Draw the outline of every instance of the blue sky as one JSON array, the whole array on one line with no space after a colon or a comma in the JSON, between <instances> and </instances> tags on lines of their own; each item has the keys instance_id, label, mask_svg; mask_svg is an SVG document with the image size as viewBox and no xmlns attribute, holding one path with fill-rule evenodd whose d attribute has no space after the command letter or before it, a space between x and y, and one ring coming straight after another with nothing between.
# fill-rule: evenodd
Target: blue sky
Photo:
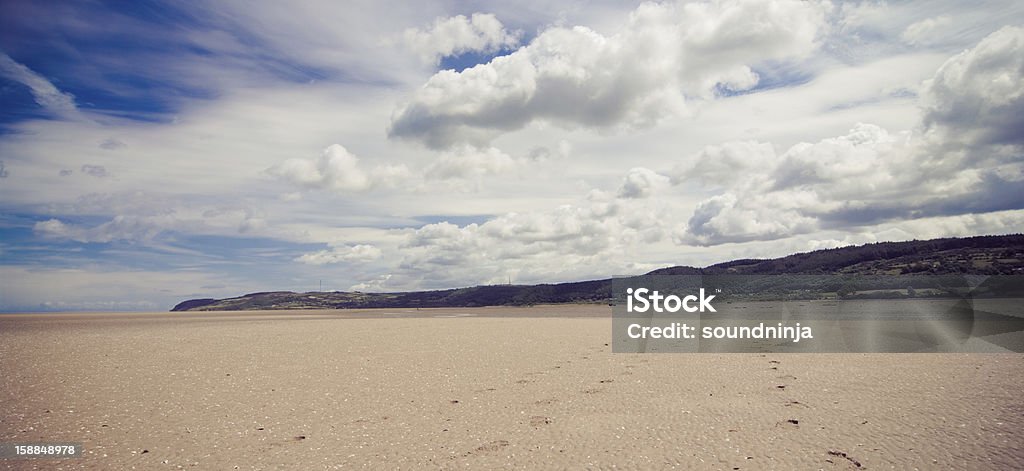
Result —
<instances>
[{"instance_id":1,"label":"blue sky","mask_svg":"<svg viewBox=\"0 0 1024 471\"><path fill-rule=\"evenodd\" d=\"M0 5L0 278L0 310L162 310L191 297L226 297L254 291L331 289L380 291L453 287L498 282L552 282L637 273L669 265L697 265L877 241L1021 232L1024 227L1021 122L1024 111L1024 8L1016 2L824 2L723 0L704 2L439 2L435 3L333 2L4 2Z\"/></svg>"}]
</instances>

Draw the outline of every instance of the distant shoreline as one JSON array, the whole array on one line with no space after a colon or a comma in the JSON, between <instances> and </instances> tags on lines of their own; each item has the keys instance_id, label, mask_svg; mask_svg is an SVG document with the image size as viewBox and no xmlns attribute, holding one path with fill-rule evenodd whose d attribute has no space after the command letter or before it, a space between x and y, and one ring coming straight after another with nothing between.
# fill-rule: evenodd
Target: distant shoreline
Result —
<instances>
[{"instance_id":1,"label":"distant shoreline","mask_svg":"<svg viewBox=\"0 0 1024 471\"><path fill-rule=\"evenodd\" d=\"M881 299L950 297L960 295L953 291L968 286L964 279L946 281L944 277L993 276L1024 276L1024 235L1010 235L936 239L924 241L888 242L821 250L766 260L737 260L700 268L681 266L659 269L640 276L750 277L758 283L734 292L734 300L775 300L859 298L864 299ZM608 304L613 302L612 278L587 281L530 285L492 285L429 291L367 293L356 291L311 292L269 291L222 299L204 298L186 300L173 307L172 311L396 308L437 308L497 306L526 306L575 303Z\"/></svg>"}]
</instances>

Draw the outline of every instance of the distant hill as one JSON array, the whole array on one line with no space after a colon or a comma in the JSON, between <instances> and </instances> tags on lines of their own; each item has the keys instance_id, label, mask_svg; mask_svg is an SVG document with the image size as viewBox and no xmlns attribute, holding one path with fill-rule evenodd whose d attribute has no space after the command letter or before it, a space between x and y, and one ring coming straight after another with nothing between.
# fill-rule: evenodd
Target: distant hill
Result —
<instances>
[{"instance_id":1,"label":"distant hill","mask_svg":"<svg viewBox=\"0 0 1024 471\"><path fill-rule=\"evenodd\" d=\"M748 259L721 263L702 268L678 266L654 270L649 275L940 275L962 274L985 275L1024 275L1024 235L1011 235L937 239L924 241L888 242L821 250L765 260ZM496 285L429 291L386 293L340 292L264 292L223 299L193 299L178 304L171 311L309 309L471 307L486 306L608 302L612 296L610 279L588 281L533 285Z\"/></svg>"},{"instance_id":2,"label":"distant hill","mask_svg":"<svg viewBox=\"0 0 1024 471\"><path fill-rule=\"evenodd\" d=\"M653 275L690 274L741 274L745 275L776 274L847 274L851 275L952 274L1002 275L1019 274L1024 266L1024 234L999 236L981 236L965 238L946 238L921 241L887 242L820 250L790 255L782 258L762 260L754 259L738 260L716 264L702 269L680 266L660 269L649 273Z\"/></svg>"},{"instance_id":3,"label":"distant hill","mask_svg":"<svg viewBox=\"0 0 1024 471\"><path fill-rule=\"evenodd\" d=\"M337 309L403 307L472 307L506 305L531 305L536 304L602 302L612 297L610 279L570 283L533 285L495 285L431 291L387 293L341 292L272 292L254 293L234 298L191 300L183 302L174 307L171 311L309 309Z\"/></svg>"}]
</instances>

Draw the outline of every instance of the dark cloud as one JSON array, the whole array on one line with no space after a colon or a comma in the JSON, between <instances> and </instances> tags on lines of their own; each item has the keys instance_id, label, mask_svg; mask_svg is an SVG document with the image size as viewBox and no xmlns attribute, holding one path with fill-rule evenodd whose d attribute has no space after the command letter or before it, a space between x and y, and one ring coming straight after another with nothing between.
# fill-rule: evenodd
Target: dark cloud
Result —
<instances>
[{"instance_id":1,"label":"dark cloud","mask_svg":"<svg viewBox=\"0 0 1024 471\"><path fill-rule=\"evenodd\" d=\"M126 143L118 139L112 138L108 138L99 144L99 147L108 150L113 150L121 148L128 146Z\"/></svg>"},{"instance_id":2,"label":"dark cloud","mask_svg":"<svg viewBox=\"0 0 1024 471\"><path fill-rule=\"evenodd\" d=\"M94 177L101 178L108 176L108 173L104 166L98 165L86 164L81 166L81 171L86 174Z\"/></svg>"},{"instance_id":3,"label":"dark cloud","mask_svg":"<svg viewBox=\"0 0 1024 471\"><path fill-rule=\"evenodd\" d=\"M820 214L814 214L826 227L837 227L865 226L893 220L901 220L986 213L1010 210L1024 209L1024 192L1020 191L1024 183L1024 176L1018 175L1017 179L1007 179L994 172L985 172L978 182L963 192L951 197L934 194L916 204L907 204L907 201L889 200L867 202L861 201L844 204L838 209Z\"/></svg>"}]
</instances>

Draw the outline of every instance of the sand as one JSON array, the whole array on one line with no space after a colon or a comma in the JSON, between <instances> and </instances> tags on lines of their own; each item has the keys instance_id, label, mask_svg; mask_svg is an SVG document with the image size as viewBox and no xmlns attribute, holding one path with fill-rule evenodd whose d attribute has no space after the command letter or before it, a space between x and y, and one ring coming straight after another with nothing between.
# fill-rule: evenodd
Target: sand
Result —
<instances>
[{"instance_id":1,"label":"sand","mask_svg":"<svg viewBox=\"0 0 1024 471\"><path fill-rule=\"evenodd\" d=\"M59 460L0 460L0 469L497 469L829 469L1024 469L1024 356L1015 354L612 354L610 309L603 306L552 307L394 311L0 315L0 442L72 441L84 444L84 457Z\"/></svg>"}]
</instances>

